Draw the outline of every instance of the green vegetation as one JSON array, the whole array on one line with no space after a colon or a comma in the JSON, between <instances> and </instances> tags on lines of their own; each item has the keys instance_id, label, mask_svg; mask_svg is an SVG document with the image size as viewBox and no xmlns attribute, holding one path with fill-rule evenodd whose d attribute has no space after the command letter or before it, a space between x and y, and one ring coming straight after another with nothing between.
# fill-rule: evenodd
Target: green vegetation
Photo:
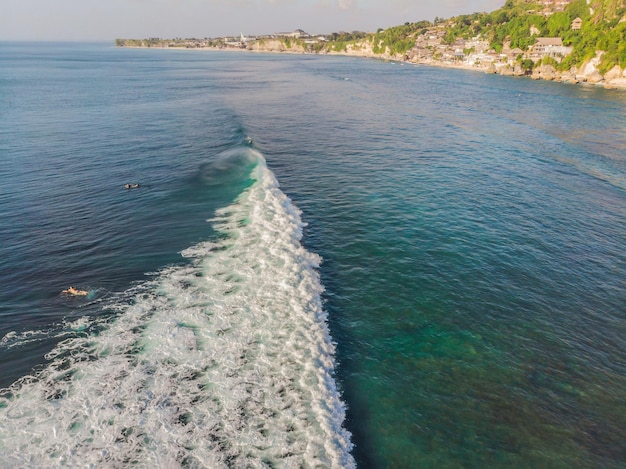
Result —
<instances>
[{"instance_id":1,"label":"green vegetation","mask_svg":"<svg viewBox=\"0 0 626 469\"><path fill-rule=\"evenodd\" d=\"M308 44L307 50L314 52L330 51L339 52L347 52L349 44L356 45L363 39L367 37L368 33L357 31L351 32L336 32L327 36L327 42L318 42L314 44Z\"/></svg>"},{"instance_id":2,"label":"green vegetation","mask_svg":"<svg viewBox=\"0 0 626 469\"><path fill-rule=\"evenodd\" d=\"M323 50L338 52L347 52L347 48L349 44L356 45L370 34L360 31L354 31L350 33L346 32L333 33L327 36L327 44L319 43L310 48L316 52Z\"/></svg>"},{"instance_id":3,"label":"green vegetation","mask_svg":"<svg viewBox=\"0 0 626 469\"><path fill-rule=\"evenodd\" d=\"M403 25L390 28L383 30L379 29L373 36L372 40L374 53L381 54L388 50L391 55L402 55L415 45L415 39L418 34L422 34L422 30L431 26L430 22L426 21L415 23L406 23Z\"/></svg>"},{"instance_id":4,"label":"green vegetation","mask_svg":"<svg viewBox=\"0 0 626 469\"><path fill-rule=\"evenodd\" d=\"M116 46L121 47L144 47L144 40L126 39L116 39L115 44L116 42Z\"/></svg>"},{"instance_id":5,"label":"green vegetation","mask_svg":"<svg viewBox=\"0 0 626 469\"><path fill-rule=\"evenodd\" d=\"M284 37L279 40L285 45L286 49L298 48L296 47L306 48L306 44L303 40L296 38L288 37Z\"/></svg>"},{"instance_id":6,"label":"green vegetation","mask_svg":"<svg viewBox=\"0 0 626 469\"><path fill-rule=\"evenodd\" d=\"M330 34L327 38L329 42L354 42L364 38L370 34L363 32L358 31L354 31L351 33L344 32L334 33Z\"/></svg>"},{"instance_id":7,"label":"green vegetation","mask_svg":"<svg viewBox=\"0 0 626 469\"><path fill-rule=\"evenodd\" d=\"M599 69L603 73L616 65L626 69L626 8L624 0L592 0L588 6L587 0L576 0L569 4L565 10L547 15L543 14L544 5L529 0L507 0L503 7L490 13L476 13L458 16L447 20L437 17L433 24L427 21L409 23L368 34L349 35L345 33L334 33L328 37L329 42L317 50L345 51L347 44L367 41L373 44L373 52L377 54L388 52L393 55L403 55L414 46L417 37L435 30L444 30L443 44L453 44L458 38L467 40L480 36L488 41L495 51L501 52L507 42L511 49L518 48L526 52L535 42L537 37L560 37L565 45L573 47L573 52L559 63L551 61L560 71L581 65L584 61L594 57L598 51L604 51ZM572 30L572 22L578 18L582 20L581 30ZM530 65L528 59L522 61L520 57L520 62L525 70L531 70L535 64Z\"/></svg>"},{"instance_id":8,"label":"green vegetation","mask_svg":"<svg viewBox=\"0 0 626 469\"><path fill-rule=\"evenodd\" d=\"M331 43L330 47L332 51L339 52L347 52L347 47L348 43L346 42L341 41L338 41Z\"/></svg>"},{"instance_id":9,"label":"green vegetation","mask_svg":"<svg viewBox=\"0 0 626 469\"><path fill-rule=\"evenodd\" d=\"M448 20L445 42L451 44L457 38L469 39L480 35L490 41L491 47L497 51L501 51L506 41L510 41L510 47L526 50L534 43L536 37L561 37L565 46L573 46L573 53L556 66L560 69L569 69L595 56L597 51L605 51L600 66L601 73L616 65L626 68L626 21L619 22L626 16L626 8L623 0L592 0L589 6L586 0L576 0L567 6L566 11L553 13L547 17L541 14L542 6L523 0L508 0L503 7L490 13L475 13L471 15L462 15ZM582 28L574 31L571 26L576 17L582 19Z\"/></svg>"},{"instance_id":10,"label":"green vegetation","mask_svg":"<svg viewBox=\"0 0 626 469\"><path fill-rule=\"evenodd\" d=\"M393 56L404 56L419 43L422 50L429 49L434 59L441 58L442 52L434 48L428 37L440 38L443 45L452 45L459 39L469 40L479 38L488 42L490 47L500 53L506 46L526 51L535 44L537 37L560 37L565 46L572 46L573 52L562 59L541 60L545 64L549 63L560 70L568 70L596 56L598 52L602 52L599 70L604 73L617 65L622 69L626 68L626 0L588 0L575 0L563 11L551 11L546 14L544 2L529 0L507 0L503 7L490 13L475 13L457 16L449 19L435 18L434 22L424 21L397 26L368 33L358 31L333 33L327 36L325 41L316 42L286 37L280 39L287 49L300 49L312 52L345 52L370 46L374 54L389 54ZM235 41L227 42L226 38L214 39L177 39L167 40L151 38L147 39L116 39L116 45L122 47L238 47ZM517 62L523 69L528 71L539 65L521 54L517 58ZM572 29L572 23L579 18L581 22L581 29ZM467 55L474 51L471 46L462 51ZM263 38L258 42L263 45Z\"/></svg>"},{"instance_id":11,"label":"green vegetation","mask_svg":"<svg viewBox=\"0 0 626 469\"><path fill-rule=\"evenodd\" d=\"M527 71L532 71L535 65L533 61L529 59L520 59L520 62L519 62L523 70L529 72Z\"/></svg>"}]
</instances>

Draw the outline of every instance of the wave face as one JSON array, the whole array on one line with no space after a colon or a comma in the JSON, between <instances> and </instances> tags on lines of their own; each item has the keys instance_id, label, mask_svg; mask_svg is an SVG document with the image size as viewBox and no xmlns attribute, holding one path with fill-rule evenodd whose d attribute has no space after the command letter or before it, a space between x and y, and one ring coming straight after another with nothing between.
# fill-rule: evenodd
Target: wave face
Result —
<instances>
[{"instance_id":1,"label":"wave face","mask_svg":"<svg viewBox=\"0 0 626 469\"><path fill-rule=\"evenodd\" d=\"M301 247L302 227L299 211L285 196L260 153L250 147L227 151L217 164L223 167L244 162L252 166L252 183L233 204L219 211L211 222L219 237L186 249L182 254L192 260L187 265L168 267L112 305L115 312L104 324L83 324L84 329L98 331L62 341L47 357L51 363L33 376L25 377L0 394L0 461L3 466L47 467L52 465L124 467L133 464L142 467L354 467L349 433L343 428L344 408L334 382L334 352L320 298L322 288L317 271L321 259Z\"/></svg>"}]
</instances>

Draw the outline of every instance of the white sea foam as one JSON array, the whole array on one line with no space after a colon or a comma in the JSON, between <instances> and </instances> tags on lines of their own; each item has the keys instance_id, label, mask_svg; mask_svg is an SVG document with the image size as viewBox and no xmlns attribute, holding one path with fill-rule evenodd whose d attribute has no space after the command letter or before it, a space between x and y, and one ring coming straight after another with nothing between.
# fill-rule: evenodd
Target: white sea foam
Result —
<instances>
[{"instance_id":1,"label":"white sea foam","mask_svg":"<svg viewBox=\"0 0 626 469\"><path fill-rule=\"evenodd\" d=\"M316 269L321 259L300 246L302 222L298 211L282 192L260 154L251 149L241 149L258 160L253 176L256 182L230 206L218 212L213 223L222 235L218 241L201 243L182 252L194 260L190 265L167 268L137 294L131 304L121 303L116 320L98 334L65 340L48 356L52 363L36 376L23 379L0 397L0 465L14 467L84 466L89 467L125 467L133 463L140 467L354 467L349 434L343 427L344 409L333 378L333 348L320 298L322 289Z\"/></svg>"}]
</instances>

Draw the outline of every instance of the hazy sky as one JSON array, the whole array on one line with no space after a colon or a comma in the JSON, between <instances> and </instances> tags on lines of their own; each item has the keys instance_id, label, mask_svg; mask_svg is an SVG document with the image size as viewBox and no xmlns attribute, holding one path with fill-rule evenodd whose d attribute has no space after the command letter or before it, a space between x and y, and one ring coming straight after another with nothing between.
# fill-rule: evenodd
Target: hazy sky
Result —
<instances>
[{"instance_id":1,"label":"hazy sky","mask_svg":"<svg viewBox=\"0 0 626 469\"><path fill-rule=\"evenodd\" d=\"M252 35L291 31L300 28L311 34L358 30L370 32L377 29L420 20L432 20L437 16L446 18L460 14L494 10L504 4L504 0L0 0L0 40L111 40L117 38L172 37L215 37L242 33Z\"/></svg>"}]
</instances>

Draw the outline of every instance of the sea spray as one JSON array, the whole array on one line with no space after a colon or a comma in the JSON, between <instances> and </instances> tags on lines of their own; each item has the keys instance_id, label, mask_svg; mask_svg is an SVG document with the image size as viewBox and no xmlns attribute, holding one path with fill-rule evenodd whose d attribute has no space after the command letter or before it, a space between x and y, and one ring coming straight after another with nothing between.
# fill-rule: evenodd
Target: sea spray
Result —
<instances>
[{"instance_id":1,"label":"sea spray","mask_svg":"<svg viewBox=\"0 0 626 469\"><path fill-rule=\"evenodd\" d=\"M302 227L299 211L282 192L260 153L250 148L240 148L225 157L254 161L251 184L233 204L219 211L211 222L219 234L214 241L199 243L181 253L192 260L186 265L169 267L134 291L132 301L117 302L115 320L97 334L64 340L49 355L50 364L34 376L24 378L2 393L0 400L0 462L7 466L104 465L119 467L135 463L141 467L264 467L275 464L284 467L354 467L349 433L343 428L344 410L333 376L333 350L320 297L322 290L317 270L321 258L301 247Z\"/></svg>"}]
</instances>

